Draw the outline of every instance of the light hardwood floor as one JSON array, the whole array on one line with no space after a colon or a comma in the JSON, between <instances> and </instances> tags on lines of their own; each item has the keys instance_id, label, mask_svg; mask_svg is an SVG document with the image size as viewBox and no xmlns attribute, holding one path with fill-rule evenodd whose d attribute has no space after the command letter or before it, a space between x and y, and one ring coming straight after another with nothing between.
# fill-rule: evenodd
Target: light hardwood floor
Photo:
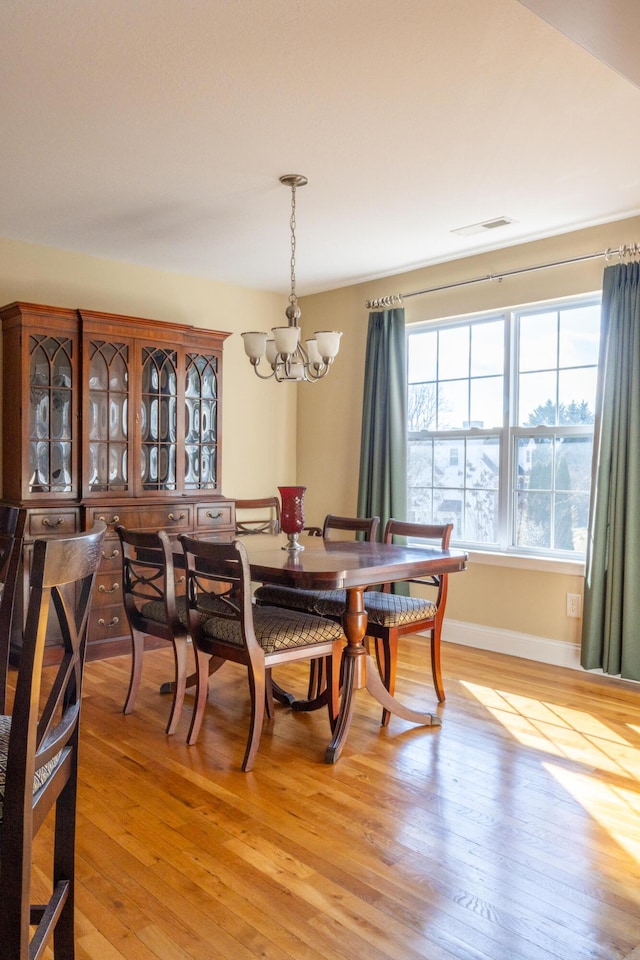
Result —
<instances>
[{"instance_id":1,"label":"light hardwood floor","mask_svg":"<svg viewBox=\"0 0 640 960\"><path fill-rule=\"evenodd\" d=\"M126 691L128 657L87 664L81 740L81 787L78 816L77 960L501 960L640 960L640 687L462 647L444 645L443 660L448 701L439 710L443 728L417 728L393 717L388 730L379 727L379 709L364 691L358 692L354 722L341 760L333 767L321 762L330 736L326 714L294 715L279 706L275 721L266 723L255 769L248 775L238 770L248 726L245 672L229 663L217 675L198 746L185 746L186 712L174 738L164 736L169 701L158 693L158 684L172 673L169 650L148 652L137 711L126 718L120 711ZM404 698L432 708L436 700L426 670L426 640L408 637L402 641L398 691ZM303 692L305 667L277 671L278 681Z\"/></svg>"}]
</instances>

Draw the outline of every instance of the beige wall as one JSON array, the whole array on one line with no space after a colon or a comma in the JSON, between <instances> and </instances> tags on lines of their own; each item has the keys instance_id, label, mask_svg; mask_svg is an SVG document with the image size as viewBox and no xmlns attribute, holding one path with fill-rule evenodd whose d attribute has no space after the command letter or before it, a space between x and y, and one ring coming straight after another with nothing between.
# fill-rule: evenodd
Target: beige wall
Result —
<instances>
[{"instance_id":1,"label":"beige wall","mask_svg":"<svg viewBox=\"0 0 640 960\"><path fill-rule=\"evenodd\" d=\"M368 314L364 300L400 292L404 293L588 254L640 240L640 217L528 244L512 247L310 297L301 302L305 330L334 328L344 330L341 351L328 381L299 390L298 421L298 479L309 486L307 497L309 517L317 522L326 512L355 513L359 465L360 417ZM465 574L452 577L448 613L450 618L508 631L578 644L580 621L566 617L566 593L582 593L582 576L473 563ZM602 287L603 258L577 264L555 267L504 279L467 286L404 300L407 324L597 291Z\"/></svg>"},{"instance_id":2,"label":"beige wall","mask_svg":"<svg viewBox=\"0 0 640 960\"><path fill-rule=\"evenodd\" d=\"M294 482L296 477L296 389L259 381L246 360L239 331L250 329L267 329L282 322L287 299L270 294L66 251L0 239L0 306L17 300L74 308L78 307L230 331L233 335L225 341L223 377L223 493L236 497L260 496L275 490L278 484Z\"/></svg>"}]
</instances>

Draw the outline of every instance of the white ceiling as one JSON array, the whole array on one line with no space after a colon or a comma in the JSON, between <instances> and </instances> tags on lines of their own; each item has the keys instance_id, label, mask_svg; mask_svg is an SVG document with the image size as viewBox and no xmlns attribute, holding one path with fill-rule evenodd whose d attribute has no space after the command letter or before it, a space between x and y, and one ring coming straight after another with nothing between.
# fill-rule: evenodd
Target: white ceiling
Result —
<instances>
[{"instance_id":1,"label":"white ceiling","mask_svg":"<svg viewBox=\"0 0 640 960\"><path fill-rule=\"evenodd\" d=\"M300 295L640 213L640 92L637 70L640 29L637 0L381 0L4 0L0 7L0 77L2 152L0 183L0 235L268 290L287 290L289 278L289 192L277 182L280 174L302 173L310 182L297 196L297 281ZM504 216L516 222L494 231L461 238L453 229Z\"/></svg>"}]
</instances>

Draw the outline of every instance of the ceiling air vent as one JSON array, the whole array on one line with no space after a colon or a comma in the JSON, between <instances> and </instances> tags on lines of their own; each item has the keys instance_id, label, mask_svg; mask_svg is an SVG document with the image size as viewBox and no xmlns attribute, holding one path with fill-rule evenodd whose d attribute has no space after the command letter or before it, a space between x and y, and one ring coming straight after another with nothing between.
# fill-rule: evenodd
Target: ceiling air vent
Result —
<instances>
[{"instance_id":1,"label":"ceiling air vent","mask_svg":"<svg viewBox=\"0 0 640 960\"><path fill-rule=\"evenodd\" d=\"M506 226L515 222L510 218L502 216L497 218L455 229L450 232L463 236L467 236L481 233L487 231Z\"/></svg>"}]
</instances>

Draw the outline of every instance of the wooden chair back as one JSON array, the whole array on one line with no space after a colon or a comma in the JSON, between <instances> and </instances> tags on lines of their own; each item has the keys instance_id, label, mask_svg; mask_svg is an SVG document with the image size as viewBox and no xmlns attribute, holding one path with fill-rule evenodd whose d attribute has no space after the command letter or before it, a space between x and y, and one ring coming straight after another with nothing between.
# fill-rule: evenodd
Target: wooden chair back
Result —
<instances>
[{"instance_id":1,"label":"wooden chair back","mask_svg":"<svg viewBox=\"0 0 640 960\"><path fill-rule=\"evenodd\" d=\"M269 534L277 534L281 532L280 515L280 500L274 496L266 498L235 500L236 516L236 535ZM250 514L245 518L238 518L238 512Z\"/></svg>"},{"instance_id":2,"label":"wooden chair back","mask_svg":"<svg viewBox=\"0 0 640 960\"><path fill-rule=\"evenodd\" d=\"M425 544L431 543L445 550L449 549L453 528L452 523L442 525L432 524L424 524L397 520L391 517L386 525L384 533L384 543L393 543L397 537L409 541L413 540ZM406 581L435 587L438 591L435 601L437 606L442 608L444 614L448 585L448 575L435 575L430 577L416 578ZM389 592L390 584L385 584L384 590Z\"/></svg>"},{"instance_id":3,"label":"wooden chair back","mask_svg":"<svg viewBox=\"0 0 640 960\"><path fill-rule=\"evenodd\" d=\"M13 628L13 616L16 592L20 578L20 574L26 516L26 510L0 504L0 677L0 715L5 712L7 684L7 672L9 663L10 645Z\"/></svg>"},{"instance_id":4,"label":"wooden chair back","mask_svg":"<svg viewBox=\"0 0 640 960\"><path fill-rule=\"evenodd\" d=\"M99 522L90 533L36 540L33 547L28 606L11 716L2 717L2 763L5 772L0 840L0 939L3 960L19 960L41 957L52 937L54 958L64 960L74 956L74 866L78 736L87 627L95 575L99 564L106 525ZM51 896L46 904L35 906L30 903L32 840L49 812L55 805L55 822ZM57 618L64 646L54 677L43 677L43 657L48 619Z\"/></svg>"},{"instance_id":5,"label":"wooden chair back","mask_svg":"<svg viewBox=\"0 0 640 960\"><path fill-rule=\"evenodd\" d=\"M325 518L322 529L316 528L309 528L309 532L327 539L346 539L345 534L353 534L366 541L371 541L376 539L380 518L376 516L367 518L342 516L328 514Z\"/></svg>"}]
</instances>

